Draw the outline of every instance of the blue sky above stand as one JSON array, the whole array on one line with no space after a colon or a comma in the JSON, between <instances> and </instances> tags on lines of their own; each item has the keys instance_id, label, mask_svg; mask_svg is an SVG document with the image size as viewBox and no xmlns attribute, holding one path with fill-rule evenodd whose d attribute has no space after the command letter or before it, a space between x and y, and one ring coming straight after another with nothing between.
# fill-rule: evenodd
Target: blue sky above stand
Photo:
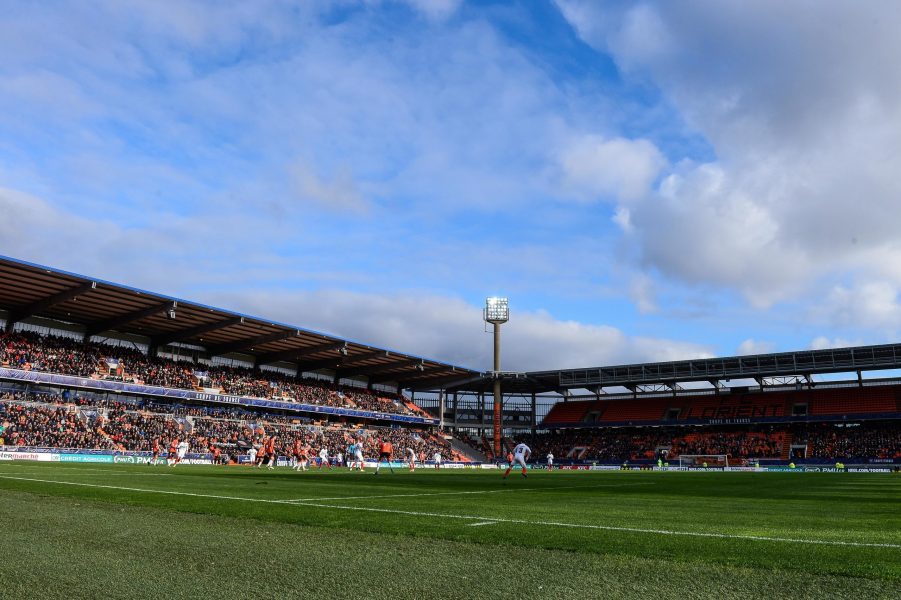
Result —
<instances>
[{"instance_id":1,"label":"blue sky above stand","mask_svg":"<svg viewBox=\"0 0 901 600\"><path fill-rule=\"evenodd\" d=\"M896 341L901 327L901 182L896 175L901 159L900 7L892 2L601 2L570 0L501 3L430 0L343 2L110 2L11 4L0 30L0 253L479 368L489 365L490 337L483 334L479 311L485 295L510 296L513 317L506 329L505 369L536 369Z\"/></svg>"}]
</instances>

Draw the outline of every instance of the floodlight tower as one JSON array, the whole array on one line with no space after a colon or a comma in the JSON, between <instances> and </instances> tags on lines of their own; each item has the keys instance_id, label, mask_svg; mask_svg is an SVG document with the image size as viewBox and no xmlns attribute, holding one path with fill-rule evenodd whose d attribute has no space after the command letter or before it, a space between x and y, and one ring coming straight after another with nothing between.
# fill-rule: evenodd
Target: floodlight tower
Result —
<instances>
[{"instance_id":1,"label":"floodlight tower","mask_svg":"<svg viewBox=\"0 0 901 600\"><path fill-rule=\"evenodd\" d=\"M494 414L493 425L495 457L502 456L501 442L502 420L502 405L500 371L500 326L509 320L508 298L488 297L484 311L484 320L493 325L494 341L494 381L493 385L494 399Z\"/></svg>"}]
</instances>

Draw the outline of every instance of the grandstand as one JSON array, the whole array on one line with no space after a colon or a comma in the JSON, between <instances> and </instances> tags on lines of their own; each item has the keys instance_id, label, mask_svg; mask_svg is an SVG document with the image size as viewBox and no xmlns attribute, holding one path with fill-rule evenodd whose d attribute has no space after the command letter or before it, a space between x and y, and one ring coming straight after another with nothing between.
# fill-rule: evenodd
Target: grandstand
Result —
<instances>
[{"instance_id":1,"label":"grandstand","mask_svg":"<svg viewBox=\"0 0 901 600\"><path fill-rule=\"evenodd\" d=\"M504 393L503 429L508 450L514 440L528 440L540 454L551 450L561 459L575 463L648 463L690 454L729 455L734 461L833 461L840 458L865 463L901 463L901 380L863 375L901 368L901 346L889 345L528 373L484 373L195 303L3 257L0 261L0 373L7 415L77 425L65 442L80 448L146 451L146 437L170 430L191 437L193 447L205 452L216 445L237 456L260 441L256 430L280 430L286 447L294 440L349 439L359 429L402 428L429 454L437 450L462 460L495 460L485 435L492 429L491 388L498 377ZM33 445L40 440L12 426L6 436L18 445ZM848 380L816 381L819 375L849 373Z\"/></svg>"},{"instance_id":2,"label":"grandstand","mask_svg":"<svg viewBox=\"0 0 901 600\"><path fill-rule=\"evenodd\" d=\"M370 456L375 454L376 439L390 439L400 448L413 448L424 457L440 452L448 459L469 460L465 444L454 447L434 429L439 424L403 393L407 382L443 383L479 375L471 370L149 292L2 257L0 261L0 422L6 423L0 444L18 448L47 447L86 451L149 453L152 440L165 447L174 438L186 439L195 454L206 455L218 447L237 462L267 434L278 432L280 455L287 456L295 439L315 447L328 446L336 455L354 440L364 439Z\"/></svg>"},{"instance_id":3,"label":"grandstand","mask_svg":"<svg viewBox=\"0 0 901 600\"><path fill-rule=\"evenodd\" d=\"M559 458L573 462L652 464L659 459L673 460L682 454L728 454L736 459L773 464L834 462L839 459L864 464L901 464L901 379L885 376L901 367L901 344L823 350L541 372L490 374L433 391L441 400L427 406L453 429L479 437L491 427L491 413L485 406L495 376L501 379L504 396L504 436L529 443L541 454L551 451ZM879 437L880 444L821 444L820 437L856 439Z\"/></svg>"}]
</instances>

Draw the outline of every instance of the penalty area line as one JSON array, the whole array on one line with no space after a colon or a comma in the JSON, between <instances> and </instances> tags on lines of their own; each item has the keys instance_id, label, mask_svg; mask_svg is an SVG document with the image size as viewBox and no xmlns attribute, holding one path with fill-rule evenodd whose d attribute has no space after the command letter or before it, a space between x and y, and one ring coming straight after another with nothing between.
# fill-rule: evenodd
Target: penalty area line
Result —
<instances>
[{"instance_id":1,"label":"penalty area line","mask_svg":"<svg viewBox=\"0 0 901 600\"><path fill-rule=\"evenodd\" d=\"M178 491L136 488L132 487L41 479L4 475L0 475L0 479L16 480L43 483L115 490L238 501L277 504L289 506L320 508L438 518L464 520L495 524L502 523L635 533L659 535L786 543L793 543L815 545L901 549L901 544L810 539L706 532L698 532L671 530L545 521L469 515L415 511L305 502L208 494Z\"/></svg>"}]
</instances>

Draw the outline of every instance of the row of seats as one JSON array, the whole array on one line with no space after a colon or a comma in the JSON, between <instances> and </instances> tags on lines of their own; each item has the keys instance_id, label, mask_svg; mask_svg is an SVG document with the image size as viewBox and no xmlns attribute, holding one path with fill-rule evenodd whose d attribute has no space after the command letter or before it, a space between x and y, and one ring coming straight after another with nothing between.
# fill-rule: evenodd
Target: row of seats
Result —
<instances>
[{"instance_id":1,"label":"row of seats","mask_svg":"<svg viewBox=\"0 0 901 600\"><path fill-rule=\"evenodd\" d=\"M581 423L620 423L669 420L758 418L791 416L795 413L795 404L807 404L807 414L818 416L862 414L880 414L901 412L901 386L870 386L776 392L673 397L663 398L578 401L556 403L543 421L545 426Z\"/></svg>"},{"instance_id":2,"label":"row of seats","mask_svg":"<svg viewBox=\"0 0 901 600\"><path fill-rule=\"evenodd\" d=\"M852 388L845 390L825 390L818 392L814 402L810 403L810 413L816 415L842 414L849 413L883 413L894 412L898 410L899 395L898 387L887 387Z\"/></svg>"}]
</instances>

